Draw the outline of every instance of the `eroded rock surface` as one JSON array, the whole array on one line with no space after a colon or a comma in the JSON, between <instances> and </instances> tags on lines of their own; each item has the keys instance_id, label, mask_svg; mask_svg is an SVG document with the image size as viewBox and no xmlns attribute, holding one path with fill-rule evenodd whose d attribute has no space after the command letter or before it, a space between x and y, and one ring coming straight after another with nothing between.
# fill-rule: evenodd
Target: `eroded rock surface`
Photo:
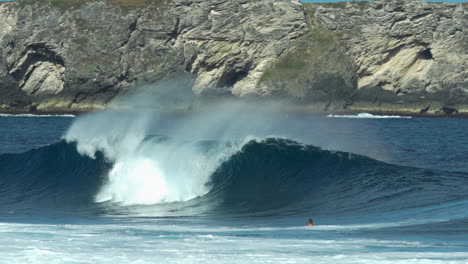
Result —
<instances>
[{"instance_id":1,"label":"eroded rock surface","mask_svg":"<svg viewBox=\"0 0 468 264\"><path fill-rule=\"evenodd\" d=\"M192 72L195 77L193 92L200 95L232 95L287 96L295 98L314 111L360 111L446 113L445 109L452 109L451 113L468 111L467 36L467 5L425 3L417 0L395 0L330 4L302 4L295 0L175 0L169 1L155 0L150 4L137 4L130 6L110 0L76 1L61 5L44 0L30 1L0 2L0 111L34 111L53 112L88 111L101 108L119 94L142 84L159 80L181 72Z\"/></svg>"},{"instance_id":2,"label":"eroded rock surface","mask_svg":"<svg viewBox=\"0 0 468 264\"><path fill-rule=\"evenodd\" d=\"M106 103L119 93L131 87L163 78L171 73L188 71L197 75L193 90L197 94L205 93L242 95L256 93L256 84L266 65L291 48L294 40L301 37L308 30L302 6L298 1L273 0L257 1L229 0L176 0L151 4L138 7L126 7L102 1L86 1L79 5L59 8L43 1L0 4L0 14L9 18L1 21L0 76L7 79L2 82L17 93L9 104L15 108L32 106L37 110L90 110Z\"/></svg>"},{"instance_id":3,"label":"eroded rock surface","mask_svg":"<svg viewBox=\"0 0 468 264\"><path fill-rule=\"evenodd\" d=\"M349 54L353 59L358 78L356 97L361 96L360 101L377 102L373 107L379 108L379 103L393 104L397 112L400 104L406 107L410 104L420 105L422 111L436 111L445 105L459 105L468 103L468 76L467 9L460 4L435 3L429 3L416 0L394 0L390 1L370 1L365 8L349 4L341 8L326 6L317 7L316 18L328 28L340 36L340 39L349 50ZM379 93L380 89L389 93Z\"/></svg>"}]
</instances>

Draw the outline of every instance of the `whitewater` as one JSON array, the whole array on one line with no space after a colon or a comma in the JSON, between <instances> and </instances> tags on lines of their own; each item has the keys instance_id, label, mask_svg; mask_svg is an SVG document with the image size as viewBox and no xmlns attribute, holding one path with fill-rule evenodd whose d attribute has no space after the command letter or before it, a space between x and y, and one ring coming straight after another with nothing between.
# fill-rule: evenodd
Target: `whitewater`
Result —
<instances>
[{"instance_id":1,"label":"whitewater","mask_svg":"<svg viewBox=\"0 0 468 264\"><path fill-rule=\"evenodd\" d=\"M468 136L468 122L464 119L393 118L362 115L358 118L318 117L283 112L283 105L276 102L259 103L226 101L188 112L175 112L112 109L79 117L63 116L36 117L0 115L0 263L446 263L468 263ZM308 218L313 218L317 225L313 227L303 226Z\"/></svg>"}]
</instances>

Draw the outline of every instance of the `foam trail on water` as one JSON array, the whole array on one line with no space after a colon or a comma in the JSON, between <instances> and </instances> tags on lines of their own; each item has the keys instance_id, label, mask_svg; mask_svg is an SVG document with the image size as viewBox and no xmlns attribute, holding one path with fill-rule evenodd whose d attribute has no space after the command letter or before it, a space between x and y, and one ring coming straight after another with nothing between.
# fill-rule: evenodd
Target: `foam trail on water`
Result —
<instances>
[{"instance_id":1,"label":"foam trail on water","mask_svg":"<svg viewBox=\"0 0 468 264\"><path fill-rule=\"evenodd\" d=\"M29 117L34 118L51 117L60 117L71 118L75 117L75 115L69 114L62 114L64 115L58 114L46 114L42 115L28 114L6 114L0 113L0 117Z\"/></svg>"},{"instance_id":2,"label":"foam trail on water","mask_svg":"<svg viewBox=\"0 0 468 264\"><path fill-rule=\"evenodd\" d=\"M375 115L368 113L360 113L356 115L335 115L331 114L326 117L339 118L377 118L375 119L384 118L412 118L411 116L407 116L389 115Z\"/></svg>"}]
</instances>

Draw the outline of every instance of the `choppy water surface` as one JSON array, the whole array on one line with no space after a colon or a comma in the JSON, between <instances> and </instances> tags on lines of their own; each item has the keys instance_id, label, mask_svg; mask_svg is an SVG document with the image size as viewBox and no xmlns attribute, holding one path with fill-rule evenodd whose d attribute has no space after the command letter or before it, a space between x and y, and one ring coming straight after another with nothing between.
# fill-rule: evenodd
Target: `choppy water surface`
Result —
<instances>
[{"instance_id":1,"label":"choppy water surface","mask_svg":"<svg viewBox=\"0 0 468 264\"><path fill-rule=\"evenodd\" d=\"M238 124L211 122L210 129L203 129L201 119L190 117L171 117L149 122L119 115L120 122L113 122L112 116L64 117L0 117L0 263L317 263L466 263L468 259L468 123L467 119L327 118L296 116L266 117L260 124L247 119ZM311 216L318 226L305 227L304 223Z\"/></svg>"}]
</instances>

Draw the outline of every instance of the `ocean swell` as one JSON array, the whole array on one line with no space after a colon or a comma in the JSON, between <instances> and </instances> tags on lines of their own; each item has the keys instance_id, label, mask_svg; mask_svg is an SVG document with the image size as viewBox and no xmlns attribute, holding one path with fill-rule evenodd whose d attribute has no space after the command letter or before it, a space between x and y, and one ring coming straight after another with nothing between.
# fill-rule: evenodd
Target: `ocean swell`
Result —
<instances>
[{"instance_id":1,"label":"ocean swell","mask_svg":"<svg viewBox=\"0 0 468 264\"><path fill-rule=\"evenodd\" d=\"M54 210L102 212L102 208L110 207L115 212L147 214L152 216L181 215L240 216L260 216L301 214L324 215L368 215L410 210L417 208L421 214L434 214L434 210L425 209L436 205L443 211L444 207L439 205L466 201L467 189L462 184L467 175L463 173L436 171L388 164L366 157L345 152L331 151L285 139L274 138L252 139L237 143L209 141L181 141L159 136L152 136L144 138L134 151L111 162L101 151L94 152L93 158L78 153L76 143L61 142L20 154L5 154L0 156L0 203L6 208L35 208L42 211Z\"/></svg>"},{"instance_id":2,"label":"ocean swell","mask_svg":"<svg viewBox=\"0 0 468 264\"><path fill-rule=\"evenodd\" d=\"M331 151L285 139L270 138L263 140L254 140L244 145L242 149L221 165L211 178L212 191L207 195L223 201L217 207L225 212L256 214L270 213L281 214L294 214L306 212L316 215L334 215L385 212L432 205L459 199L463 193L459 186L466 174L429 170L388 164L363 156L345 152Z\"/></svg>"},{"instance_id":3,"label":"ocean swell","mask_svg":"<svg viewBox=\"0 0 468 264\"><path fill-rule=\"evenodd\" d=\"M52 145L46 146L19 154L0 154L0 203L3 208L14 208L15 211L32 210L42 211L47 210L87 210L95 205L93 197L101 185L106 181L105 174L110 165L105 160L102 153L96 153L94 159L80 155L76 150L76 144L61 141Z\"/></svg>"}]
</instances>

